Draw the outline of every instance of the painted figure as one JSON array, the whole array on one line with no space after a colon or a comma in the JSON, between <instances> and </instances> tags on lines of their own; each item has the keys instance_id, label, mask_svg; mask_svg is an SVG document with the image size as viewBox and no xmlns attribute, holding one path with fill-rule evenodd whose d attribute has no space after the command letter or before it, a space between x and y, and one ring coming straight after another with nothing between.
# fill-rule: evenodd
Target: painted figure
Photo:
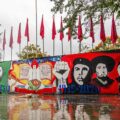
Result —
<instances>
[{"instance_id":1,"label":"painted figure","mask_svg":"<svg viewBox=\"0 0 120 120\"><path fill-rule=\"evenodd\" d=\"M57 83L58 89L64 88L67 88L67 80L70 69L67 62L62 61L62 63L60 60L59 62L55 62L57 63L55 64L53 72L57 79L58 85Z\"/></svg>"},{"instance_id":2,"label":"painted figure","mask_svg":"<svg viewBox=\"0 0 120 120\"><path fill-rule=\"evenodd\" d=\"M94 79L93 78L93 82L98 86L105 87L111 86L110 85L115 81L108 77L110 76L108 76L109 72L111 72L113 70L115 63L113 59L111 57L107 56L99 56L97 57L92 60L92 64L93 70L96 74L97 77Z\"/></svg>"},{"instance_id":3,"label":"painted figure","mask_svg":"<svg viewBox=\"0 0 120 120\"><path fill-rule=\"evenodd\" d=\"M91 69L91 65L89 61L87 59L83 58L77 58L79 59L75 59L73 63L74 65L72 73L72 77L75 83L79 85L89 84L91 81L91 76L92 72Z\"/></svg>"},{"instance_id":4,"label":"painted figure","mask_svg":"<svg viewBox=\"0 0 120 120\"><path fill-rule=\"evenodd\" d=\"M39 81L39 77L37 77L38 75L38 64L37 60L33 60L31 64L31 70L29 71L31 71L29 75L30 75L29 82L28 80L28 85L26 85L26 88L30 90L38 90L41 84L40 79Z\"/></svg>"},{"instance_id":5,"label":"painted figure","mask_svg":"<svg viewBox=\"0 0 120 120\"><path fill-rule=\"evenodd\" d=\"M90 93L95 94L99 92L98 88L95 86L91 84L91 78L92 74L91 63L90 61L84 58L76 58L73 62L73 67L71 72L73 73L71 73L72 83L70 84L68 84L68 88L64 89L64 93L69 94L69 93L76 94L88 94Z\"/></svg>"},{"instance_id":6,"label":"painted figure","mask_svg":"<svg viewBox=\"0 0 120 120\"><path fill-rule=\"evenodd\" d=\"M44 86L42 87L50 87L52 83L52 79L53 75L52 71L53 67L51 63L49 62L44 62L46 63L41 63L39 66L39 72L41 83L42 86L40 87Z\"/></svg>"}]
</instances>

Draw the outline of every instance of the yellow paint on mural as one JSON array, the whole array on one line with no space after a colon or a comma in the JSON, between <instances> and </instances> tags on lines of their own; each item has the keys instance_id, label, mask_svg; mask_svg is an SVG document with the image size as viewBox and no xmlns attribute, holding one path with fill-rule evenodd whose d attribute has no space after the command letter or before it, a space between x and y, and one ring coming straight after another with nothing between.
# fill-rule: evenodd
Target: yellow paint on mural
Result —
<instances>
[{"instance_id":1,"label":"yellow paint on mural","mask_svg":"<svg viewBox=\"0 0 120 120\"><path fill-rule=\"evenodd\" d=\"M51 84L51 80L43 79L45 80L41 80L41 84L45 85L46 86Z\"/></svg>"},{"instance_id":2,"label":"yellow paint on mural","mask_svg":"<svg viewBox=\"0 0 120 120\"><path fill-rule=\"evenodd\" d=\"M24 63L25 64L13 64L12 69L11 71L10 69L9 75L10 77L18 82L20 82L22 84L27 84L28 83L28 79L21 79L20 76L20 68L25 67L31 68L30 67L29 65Z\"/></svg>"}]
</instances>

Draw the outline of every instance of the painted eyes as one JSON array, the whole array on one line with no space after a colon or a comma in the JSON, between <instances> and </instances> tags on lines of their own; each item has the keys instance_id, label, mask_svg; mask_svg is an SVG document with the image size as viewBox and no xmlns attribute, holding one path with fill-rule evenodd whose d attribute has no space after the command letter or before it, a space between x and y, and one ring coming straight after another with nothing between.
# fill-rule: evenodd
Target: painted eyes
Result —
<instances>
[{"instance_id":1,"label":"painted eyes","mask_svg":"<svg viewBox=\"0 0 120 120\"><path fill-rule=\"evenodd\" d=\"M88 71L88 70L85 66L84 68L83 66L82 71ZM75 67L75 70L78 71L81 69L79 67Z\"/></svg>"}]
</instances>

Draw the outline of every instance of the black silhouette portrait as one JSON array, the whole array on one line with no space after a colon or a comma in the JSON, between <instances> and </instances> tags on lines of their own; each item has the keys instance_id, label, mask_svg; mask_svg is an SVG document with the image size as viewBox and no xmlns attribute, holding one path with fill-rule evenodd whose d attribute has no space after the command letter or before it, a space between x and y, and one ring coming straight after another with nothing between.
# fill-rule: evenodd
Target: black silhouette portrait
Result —
<instances>
[{"instance_id":1,"label":"black silhouette portrait","mask_svg":"<svg viewBox=\"0 0 120 120\"><path fill-rule=\"evenodd\" d=\"M94 83L98 86L105 87L111 86L110 85L115 81L113 80L112 79L108 77L109 71L110 73L113 69L115 64L115 62L111 57L107 56L99 56L97 57L92 60L92 64L93 72L96 73L96 77L97 76L94 80L93 78Z\"/></svg>"},{"instance_id":2,"label":"black silhouette portrait","mask_svg":"<svg viewBox=\"0 0 120 120\"><path fill-rule=\"evenodd\" d=\"M94 85L91 84L92 68L91 70L92 66L91 68L91 62L88 60L84 58L76 58L73 62L73 67L71 72L73 73L71 73L72 83L67 85L69 86L68 87L64 89L64 93L79 94L90 94L88 93L94 94L98 94L99 92L98 88Z\"/></svg>"},{"instance_id":3,"label":"black silhouette portrait","mask_svg":"<svg viewBox=\"0 0 120 120\"><path fill-rule=\"evenodd\" d=\"M92 75L91 65L90 61L84 58L78 58L74 60L73 65L74 65L72 71L72 78L75 83L79 85L89 84L91 81L91 73Z\"/></svg>"}]
</instances>

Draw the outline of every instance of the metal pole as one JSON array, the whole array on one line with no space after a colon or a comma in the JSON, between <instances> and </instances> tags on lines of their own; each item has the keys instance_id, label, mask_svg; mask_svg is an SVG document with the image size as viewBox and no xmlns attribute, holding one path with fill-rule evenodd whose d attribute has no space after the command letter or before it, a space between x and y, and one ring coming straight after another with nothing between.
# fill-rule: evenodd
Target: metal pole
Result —
<instances>
[{"instance_id":1,"label":"metal pole","mask_svg":"<svg viewBox=\"0 0 120 120\"><path fill-rule=\"evenodd\" d=\"M3 52L3 62L5 59L5 49Z\"/></svg>"},{"instance_id":2,"label":"metal pole","mask_svg":"<svg viewBox=\"0 0 120 120\"><path fill-rule=\"evenodd\" d=\"M70 39L70 54L72 54L72 39Z\"/></svg>"},{"instance_id":3,"label":"metal pole","mask_svg":"<svg viewBox=\"0 0 120 120\"><path fill-rule=\"evenodd\" d=\"M62 56L63 54L63 40L61 41L62 45Z\"/></svg>"},{"instance_id":4,"label":"metal pole","mask_svg":"<svg viewBox=\"0 0 120 120\"><path fill-rule=\"evenodd\" d=\"M79 41L79 53L81 53L81 41Z\"/></svg>"},{"instance_id":5,"label":"metal pole","mask_svg":"<svg viewBox=\"0 0 120 120\"><path fill-rule=\"evenodd\" d=\"M53 40L53 56L55 56L55 40Z\"/></svg>"},{"instance_id":6,"label":"metal pole","mask_svg":"<svg viewBox=\"0 0 120 120\"><path fill-rule=\"evenodd\" d=\"M36 48L37 46L37 0L35 0L35 5L36 17Z\"/></svg>"},{"instance_id":7,"label":"metal pole","mask_svg":"<svg viewBox=\"0 0 120 120\"><path fill-rule=\"evenodd\" d=\"M12 60L12 47L11 49L11 62Z\"/></svg>"},{"instance_id":8,"label":"metal pole","mask_svg":"<svg viewBox=\"0 0 120 120\"><path fill-rule=\"evenodd\" d=\"M37 0L35 0L35 5L36 17L36 50L37 48L37 38L38 40L37 35ZM36 59L37 57L37 49L36 51Z\"/></svg>"}]
</instances>

